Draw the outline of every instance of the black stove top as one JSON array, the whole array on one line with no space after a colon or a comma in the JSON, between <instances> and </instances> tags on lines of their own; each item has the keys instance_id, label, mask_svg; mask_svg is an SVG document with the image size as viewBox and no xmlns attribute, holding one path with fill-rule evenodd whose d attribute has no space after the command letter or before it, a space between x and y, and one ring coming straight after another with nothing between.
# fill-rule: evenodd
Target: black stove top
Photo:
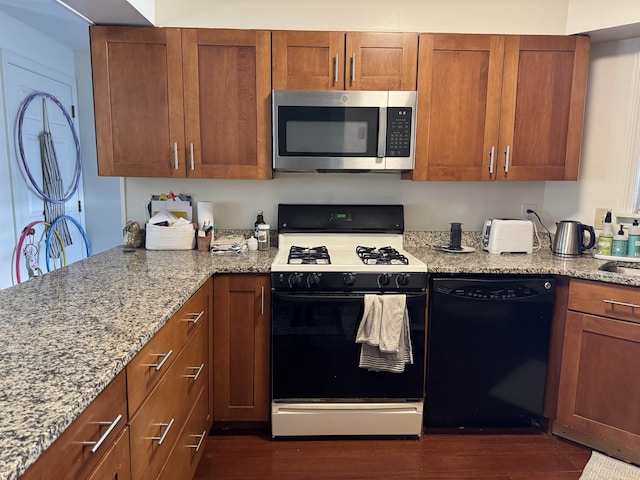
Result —
<instances>
[{"instance_id":1,"label":"black stove top","mask_svg":"<svg viewBox=\"0 0 640 480\"><path fill-rule=\"evenodd\" d=\"M287 264L311 264L326 265L331 263L329 254L326 246L312 247L313 248L306 247L292 246L290 249Z\"/></svg>"},{"instance_id":2,"label":"black stove top","mask_svg":"<svg viewBox=\"0 0 640 480\"><path fill-rule=\"evenodd\" d=\"M356 246L356 252L363 262L364 264L371 265L407 265L409 262L407 257L403 255L397 250L389 246L377 248L376 247Z\"/></svg>"}]
</instances>

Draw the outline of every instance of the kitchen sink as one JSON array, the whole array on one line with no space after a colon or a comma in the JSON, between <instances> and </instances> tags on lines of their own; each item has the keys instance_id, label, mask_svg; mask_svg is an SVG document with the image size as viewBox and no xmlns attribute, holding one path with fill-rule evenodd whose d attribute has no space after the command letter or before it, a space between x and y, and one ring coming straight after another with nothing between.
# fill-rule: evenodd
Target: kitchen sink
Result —
<instances>
[{"instance_id":1,"label":"kitchen sink","mask_svg":"<svg viewBox=\"0 0 640 480\"><path fill-rule=\"evenodd\" d=\"M614 262L608 262L600 266L599 270L625 275L636 276L640 276L640 265L636 266L631 266L618 262L612 261Z\"/></svg>"}]
</instances>

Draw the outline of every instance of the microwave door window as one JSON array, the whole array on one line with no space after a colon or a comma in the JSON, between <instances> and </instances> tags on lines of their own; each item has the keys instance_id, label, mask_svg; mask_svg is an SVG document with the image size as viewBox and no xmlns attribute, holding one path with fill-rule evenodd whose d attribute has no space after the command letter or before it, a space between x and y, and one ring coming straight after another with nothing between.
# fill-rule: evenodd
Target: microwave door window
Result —
<instances>
[{"instance_id":1,"label":"microwave door window","mask_svg":"<svg viewBox=\"0 0 640 480\"><path fill-rule=\"evenodd\" d=\"M288 121L286 127L286 137L287 141L286 150L290 152L303 152L307 154L330 155L328 154L367 156L367 122L352 121L347 123L320 121Z\"/></svg>"},{"instance_id":2,"label":"microwave door window","mask_svg":"<svg viewBox=\"0 0 640 480\"><path fill-rule=\"evenodd\" d=\"M379 108L363 107L279 107L279 137L278 139L280 156L353 157L377 157L379 114Z\"/></svg>"}]
</instances>

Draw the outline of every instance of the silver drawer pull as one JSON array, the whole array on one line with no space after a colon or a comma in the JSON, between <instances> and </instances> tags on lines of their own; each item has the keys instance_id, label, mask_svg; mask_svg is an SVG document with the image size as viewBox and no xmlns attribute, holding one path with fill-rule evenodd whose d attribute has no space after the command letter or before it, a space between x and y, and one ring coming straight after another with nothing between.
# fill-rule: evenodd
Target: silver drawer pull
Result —
<instances>
[{"instance_id":1,"label":"silver drawer pull","mask_svg":"<svg viewBox=\"0 0 640 480\"><path fill-rule=\"evenodd\" d=\"M619 302L619 301L604 299L603 302L613 305L623 306L633 308L631 309L640 308L640 305L631 303Z\"/></svg>"},{"instance_id":2,"label":"silver drawer pull","mask_svg":"<svg viewBox=\"0 0 640 480\"><path fill-rule=\"evenodd\" d=\"M158 445L162 445L162 444L165 440L173 424L175 419L173 417L168 424L164 423L157 424L161 427L166 427L166 428L163 434L159 437L151 437L151 440L158 441Z\"/></svg>"},{"instance_id":3,"label":"silver drawer pull","mask_svg":"<svg viewBox=\"0 0 640 480\"><path fill-rule=\"evenodd\" d=\"M197 324L197 323L204 314L204 310L198 313L193 312L186 314L193 317L194 318L186 318L181 321L188 322L192 322L193 324Z\"/></svg>"},{"instance_id":4,"label":"silver drawer pull","mask_svg":"<svg viewBox=\"0 0 640 480\"><path fill-rule=\"evenodd\" d=\"M199 451L200 448L206 436L206 430L200 435L191 435L189 436L198 438L199 437L197 444L187 445L188 448L194 448L196 452Z\"/></svg>"},{"instance_id":5,"label":"silver drawer pull","mask_svg":"<svg viewBox=\"0 0 640 480\"><path fill-rule=\"evenodd\" d=\"M96 453L97 451L107 438L122 418L122 414L119 414L113 422L99 422L100 425L109 425L108 429L104 433L96 442L91 442L87 441L83 442L83 446L92 446L91 453Z\"/></svg>"},{"instance_id":6,"label":"silver drawer pull","mask_svg":"<svg viewBox=\"0 0 640 480\"><path fill-rule=\"evenodd\" d=\"M197 372L191 375L185 375L186 378L190 378L194 380L195 381L197 380L205 365L203 362L200 367L187 367L190 368L193 370L197 370L195 371Z\"/></svg>"},{"instance_id":7,"label":"silver drawer pull","mask_svg":"<svg viewBox=\"0 0 640 480\"><path fill-rule=\"evenodd\" d=\"M173 352L174 351L170 350L165 354L156 354L157 357L162 357L162 359L159 363L155 364L147 364L148 368L155 367L156 371L159 371L163 366L172 354Z\"/></svg>"}]
</instances>

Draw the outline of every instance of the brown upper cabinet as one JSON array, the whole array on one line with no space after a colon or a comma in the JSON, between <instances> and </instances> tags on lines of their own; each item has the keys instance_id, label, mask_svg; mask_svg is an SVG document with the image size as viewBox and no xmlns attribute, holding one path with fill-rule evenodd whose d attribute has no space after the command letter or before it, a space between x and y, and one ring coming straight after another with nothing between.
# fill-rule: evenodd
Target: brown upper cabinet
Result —
<instances>
[{"instance_id":1,"label":"brown upper cabinet","mask_svg":"<svg viewBox=\"0 0 640 480\"><path fill-rule=\"evenodd\" d=\"M274 31L272 35L272 81L274 89L329 90L416 90L418 35L414 33L338 32L290 31Z\"/></svg>"},{"instance_id":2,"label":"brown upper cabinet","mask_svg":"<svg viewBox=\"0 0 640 480\"><path fill-rule=\"evenodd\" d=\"M582 132L589 53L589 38L578 36L523 36L436 34L422 34L419 39L418 114L415 170L404 176L417 180L456 180L463 181L518 180L577 180Z\"/></svg>"},{"instance_id":3,"label":"brown upper cabinet","mask_svg":"<svg viewBox=\"0 0 640 480\"><path fill-rule=\"evenodd\" d=\"M93 26L90 30L99 174L113 176L271 179L270 104L270 31L120 27Z\"/></svg>"}]
</instances>

